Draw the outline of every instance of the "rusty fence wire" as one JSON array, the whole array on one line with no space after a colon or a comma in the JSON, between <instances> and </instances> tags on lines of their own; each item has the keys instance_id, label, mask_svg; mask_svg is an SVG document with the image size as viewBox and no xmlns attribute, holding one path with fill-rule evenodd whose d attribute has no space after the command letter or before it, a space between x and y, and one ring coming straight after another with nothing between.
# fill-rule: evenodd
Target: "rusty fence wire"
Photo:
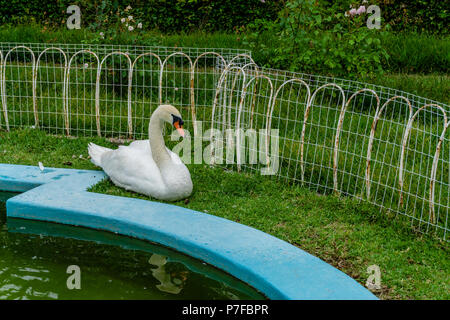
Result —
<instances>
[{"instance_id":1,"label":"rusty fence wire","mask_svg":"<svg viewBox=\"0 0 450 320\"><path fill-rule=\"evenodd\" d=\"M389 88L348 80L262 68L253 61L250 52L244 50L90 45L0 43L0 58L1 128L34 127L53 133L75 136L99 136L136 139L146 138L149 118L159 103L171 103L180 109L192 134L197 137L209 129L225 131L231 129L239 132L234 143L245 152L233 154L233 161L213 161L239 171L257 172L277 160L276 177L290 183L298 183L323 194L351 196L379 207L382 214L393 213L419 231L433 234L447 241L450 200L450 176L449 109L448 105ZM254 132L261 132L263 137L257 142L258 150L250 142ZM224 159L228 156L221 150Z\"/></svg>"}]
</instances>

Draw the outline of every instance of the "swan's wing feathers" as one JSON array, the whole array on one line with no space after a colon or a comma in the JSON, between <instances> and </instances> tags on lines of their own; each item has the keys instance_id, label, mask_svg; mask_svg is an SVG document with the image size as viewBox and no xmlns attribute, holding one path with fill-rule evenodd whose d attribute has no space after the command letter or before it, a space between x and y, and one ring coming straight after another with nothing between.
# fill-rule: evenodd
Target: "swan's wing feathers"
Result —
<instances>
[{"instance_id":1,"label":"swan's wing feathers","mask_svg":"<svg viewBox=\"0 0 450 320\"><path fill-rule=\"evenodd\" d=\"M132 148L141 149L150 150L150 145L149 140L137 140L130 143L129 147Z\"/></svg>"},{"instance_id":2,"label":"swan's wing feathers","mask_svg":"<svg viewBox=\"0 0 450 320\"><path fill-rule=\"evenodd\" d=\"M136 186L142 185L149 186L159 186L163 185L163 181L160 172L153 159L148 152L139 149L123 146L123 147L104 155L102 160L104 164L103 168L105 172L111 179L116 184L127 189L136 189Z\"/></svg>"},{"instance_id":3,"label":"swan's wing feathers","mask_svg":"<svg viewBox=\"0 0 450 320\"><path fill-rule=\"evenodd\" d=\"M184 164L183 163L179 156L175 153L166 147L167 150L174 164L180 165Z\"/></svg>"},{"instance_id":4,"label":"swan's wing feathers","mask_svg":"<svg viewBox=\"0 0 450 320\"><path fill-rule=\"evenodd\" d=\"M88 146L88 152L91 158L91 162L98 166L102 166L102 161L101 161L104 154L109 152L113 150L111 149L97 145L91 142Z\"/></svg>"}]
</instances>

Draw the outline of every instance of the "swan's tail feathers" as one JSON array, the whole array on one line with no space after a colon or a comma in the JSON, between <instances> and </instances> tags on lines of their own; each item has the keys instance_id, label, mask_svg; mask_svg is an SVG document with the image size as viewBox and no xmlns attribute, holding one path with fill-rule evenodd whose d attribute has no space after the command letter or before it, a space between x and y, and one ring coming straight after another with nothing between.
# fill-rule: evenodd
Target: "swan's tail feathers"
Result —
<instances>
[{"instance_id":1,"label":"swan's tail feathers","mask_svg":"<svg viewBox=\"0 0 450 320\"><path fill-rule=\"evenodd\" d=\"M91 158L91 162L96 165L99 166L101 166L101 158L102 154L108 151L109 151L113 150L105 147L99 146L93 143L89 143L88 148L88 152Z\"/></svg>"}]
</instances>

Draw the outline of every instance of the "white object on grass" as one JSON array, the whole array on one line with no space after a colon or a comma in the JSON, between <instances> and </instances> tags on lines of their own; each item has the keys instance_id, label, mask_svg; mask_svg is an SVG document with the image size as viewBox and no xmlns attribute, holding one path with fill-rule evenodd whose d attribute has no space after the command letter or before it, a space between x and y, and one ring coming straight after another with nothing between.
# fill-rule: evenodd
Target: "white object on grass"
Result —
<instances>
[{"instance_id":1,"label":"white object on grass","mask_svg":"<svg viewBox=\"0 0 450 320\"><path fill-rule=\"evenodd\" d=\"M162 200L173 201L183 199L191 195L193 186L189 171L178 155L169 150L165 145L162 133L164 122L168 122L174 126L183 137L184 133L182 127L183 123L180 112L172 105L161 105L152 114L149 125L149 140L141 140L132 142L129 146L120 146L115 150L103 147L90 143L88 149L91 160L95 165L100 166L111 179L114 184L125 189L130 190Z\"/></svg>"}]
</instances>

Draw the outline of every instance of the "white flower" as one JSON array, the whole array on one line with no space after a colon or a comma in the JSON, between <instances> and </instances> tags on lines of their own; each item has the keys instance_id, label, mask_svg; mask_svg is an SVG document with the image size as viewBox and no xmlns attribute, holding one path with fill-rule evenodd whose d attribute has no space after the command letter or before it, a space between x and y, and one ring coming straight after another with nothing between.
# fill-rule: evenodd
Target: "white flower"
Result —
<instances>
[{"instance_id":1,"label":"white flower","mask_svg":"<svg viewBox=\"0 0 450 320\"><path fill-rule=\"evenodd\" d=\"M125 23L126 19L124 18L122 18L121 21L123 23Z\"/></svg>"},{"instance_id":2,"label":"white flower","mask_svg":"<svg viewBox=\"0 0 450 320\"><path fill-rule=\"evenodd\" d=\"M128 16L128 20L130 21L133 20L133 16Z\"/></svg>"},{"instance_id":3,"label":"white flower","mask_svg":"<svg viewBox=\"0 0 450 320\"><path fill-rule=\"evenodd\" d=\"M89 64L87 63L86 64L85 62L84 67L86 70L89 66Z\"/></svg>"},{"instance_id":4,"label":"white flower","mask_svg":"<svg viewBox=\"0 0 450 320\"><path fill-rule=\"evenodd\" d=\"M367 0L363 0L362 3L364 4L369 2Z\"/></svg>"},{"instance_id":5,"label":"white flower","mask_svg":"<svg viewBox=\"0 0 450 320\"><path fill-rule=\"evenodd\" d=\"M142 23L139 23L137 26L137 28L142 29Z\"/></svg>"},{"instance_id":6,"label":"white flower","mask_svg":"<svg viewBox=\"0 0 450 320\"><path fill-rule=\"evenodd\" d=\"M100 35L103 40L104 38L104 33L102 32L100 32Z\"/></svg>"},{"instance_id":7,"label":"white flower","mask_svg":"<svg viewBox=\"0 0 450 320\"><path fill-rule=\"evenodd\" d=\"M129 26L128 29L129 31L133 31L134 29L134 27L133 26Z\"/></svg>"},{"instance_id":8,"label":"white flower","mask_svg":"<svg viewBox=\"0 0 450 320\"><path fill-rule=\"evenodd\" d=\"M128 11L132 9L132 8L129 4L125 9L125 11Z\"/></svg>"}]
</instances>

